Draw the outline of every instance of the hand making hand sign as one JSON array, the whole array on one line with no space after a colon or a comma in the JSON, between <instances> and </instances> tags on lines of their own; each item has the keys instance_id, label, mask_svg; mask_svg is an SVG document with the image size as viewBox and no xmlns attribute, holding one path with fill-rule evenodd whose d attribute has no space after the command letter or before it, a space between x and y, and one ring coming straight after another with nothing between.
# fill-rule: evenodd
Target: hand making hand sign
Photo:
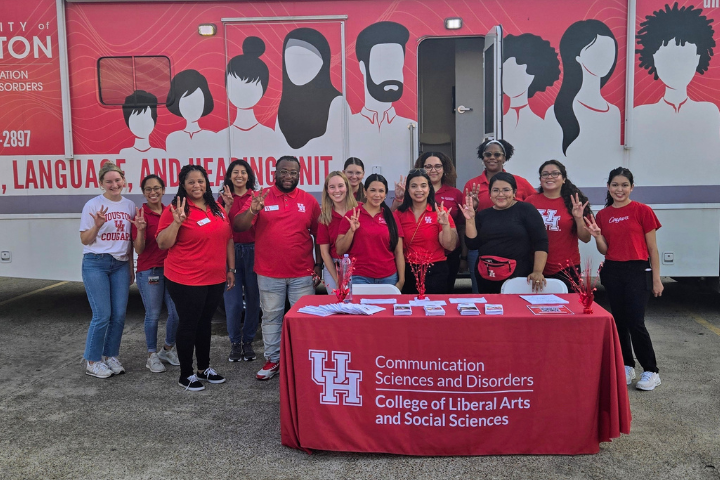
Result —
<instances>
[{"instance_id":1,"label":"hand making hand sign","mask_svg":"<svg viewBox=\"0 0 720 480\"><path fill-rule=\"evenodd\" d=\"M352 215L348 217L343 217L348 220L350 224L350 232L355 233L360 226L359 217L360 213L359 208L354 208L352 212Z\"/></svg>"},{"instance_id":2,"label":"hand making hand sign","mask_svg":"<svg viewBox=\"0 0 720 480\"><path fill-rule=\"evenodd\" d=\"M584 203L581 202L579 198L579 193L574 193L576 194L570 196L572 204L572 214L574 218L579 219L583 218L585 208L589 205L589 200Z\"/></svg>"},{"instance_id":3,"label":"hand making hand sign","mask_svg":"<svg viewBox=\"0 0 720 480\"><path fill-rule=\"evenodd\" d=\"M136 228L140 233L146 229L147 223L144 214L144 210L136 208L136 216L131 222Z\"/></svg>"},{"instance_id":4,"label":"hand making hand sign","mask_svg":"<svg viewBox=\"0 0 720 480\"><path fill-rule=\"evenodd\" d=\"M443 226L445 225L449 225L449 219L450 209L444 209L444 202L442 202L438 205L436 202L437 216L438 224Z\"/></svg>"},{"instance_id":5,"label":"hand making hand sign","mask_svg":"<svg viewBox=\"0 0 720 480\"><path fill-rule=\"evenodd\" d=\"M97 228L103 227L107 220L106 215L108 211L108 207L101 206L98 212L94 214L91 211L90 216L94 219L94 223Z\"/></svg>"},{"instance_id":6,"label":"hand making hand sign","mask_svg":"<svg viewBox=\"0 0 720 480\"><path fill-rule=\"evenodd\" d=\"M270 190L267 189L263 192L258 192L257 196L253 193L252 201L250 208L252 215L256 215L262 211L264 207L264 201L268 194Z\"/></svg>"},{"instance_id":7,"label":"hand making hand sign","mask_svg":"<svg viewBox=\"0 0 720 480\"><path fill-rule=\"evenodd\" d=\"M225 211L229 211L233 204L234 200L233 193L231 189L228 185L225 185L220 193L222 198L225 205Z\"/></svg>"},{"instance_id":8,"label":"hand making hand sign","mask_svg":"<svg viewBox=\"0 0 720 480\"><path fill-rule=\"evenodd\" d=\"M476 213L476 209L474 205L474 199L472 195L469 191L466 191L465 203L462 208L462 213L466 220L473 220Z\"/></svg>"},{"instance_id":9,"label":"hand making hand sign","mask_svg":"<svg viewBox=\"0 0 720 480\"><path fill-rule=\"evenodd\" d=\"M170 208L173 215L174 222L178 224L178 225L182 225L187 218L187 215L185 211L186 203L186 199L182 198L179 202L177 207L171 204Z\"/></svg>"}]
</instances>

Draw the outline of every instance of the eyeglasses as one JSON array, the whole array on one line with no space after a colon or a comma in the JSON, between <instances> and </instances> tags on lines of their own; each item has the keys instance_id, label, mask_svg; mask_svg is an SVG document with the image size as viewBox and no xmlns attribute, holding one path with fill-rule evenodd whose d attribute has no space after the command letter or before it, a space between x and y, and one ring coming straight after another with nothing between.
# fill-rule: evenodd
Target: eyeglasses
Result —
<instances>
[{"instance_id":1,"label":"eyeglasses","mask_svg":"<svg viewBox=\"0 0 720 480\"><path fill-rule=\"evenodd\" d=\"M299 176L299 171L293 170L292 171L288 170L280 170L278 173L278 175L282 176L297 177Z\"/></svg>"},{"instance_id":2,"label":"eyeglasses","mask_svg":"<svg viewBox=\"0 0 720 480\"><path fill-rule=\"evenodd\" d=\"M442 164L439 164L435 165L424 165L424 169L427 171L433 171L431 170L439 171L443 169L443 165Z\"/></svg>"},{"instance_id":3,"label":"eyeglasses","mask_svg":"<svg viewBox=\"0 0 720 480\"><path fill-rule=\"evenodd\" d=\"M497 159L498 159L504 156L505 155L501 152L489 152L485 151L487 152L483 152L483 157L488 159L493 157Z\"/></svg>"},{"instance_id":4,"label":"eyeglasses","mask_svg":"<svg viewBox=\"0 0 720 480\"><path fill-rule=\"evenodd\" d=\"M497 195L501 193L506 194L506 195L512 193L514 189L510 188L505 188L501 189L497 188L493 188L491 191L491 194L493 194Z\"/></svg>"},{"instance_id":5,"label":"eyeglasses","mask_svg":"<svg viewBox=\"0 0 720 480\"><path fill-rule=\"evenodd\" d=\"M551 172L544 172L539 176L544 179L551 178L557 178L561 176L561 172L559 171L555 171Z\"/></svg>"},{"instance_id":6,"label":"eyeglasses","mask_svg":"<svg viewBox=\"0 0 720 480\"><path fill-rule=\"evenodd\" d=\"M162 191L162 187L158 186L156 187L147 187L142 190L146 193L159 192L161 192Z\"/></svg>"}]
</instances>

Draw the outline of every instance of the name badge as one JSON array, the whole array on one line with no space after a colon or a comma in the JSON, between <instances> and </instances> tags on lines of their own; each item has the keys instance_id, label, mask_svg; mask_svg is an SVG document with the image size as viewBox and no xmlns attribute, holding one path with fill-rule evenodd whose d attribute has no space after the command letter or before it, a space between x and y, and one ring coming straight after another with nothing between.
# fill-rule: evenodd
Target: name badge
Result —
<instances>
[{"instance_id":1,"label":"name badge","mask_svg":"<svg viewBox=\"0 0 720 480\"><path fill-rule=\"evenodd\" d=\"M210 219L209 218L205 218L196 222L200 226L204 226L206 224L210 223Z\"/></svg>"},{"instance_id":2,"label":"name badge","mask_svg":"<svg viewBox=\"0 0 720 480\"><path fill-rule=\"evenodd\" d=\"M279 205L270 205L264 207L264 210L269 212L270 211L275 211L279 210Z\"/></svg>"}]
</instances>

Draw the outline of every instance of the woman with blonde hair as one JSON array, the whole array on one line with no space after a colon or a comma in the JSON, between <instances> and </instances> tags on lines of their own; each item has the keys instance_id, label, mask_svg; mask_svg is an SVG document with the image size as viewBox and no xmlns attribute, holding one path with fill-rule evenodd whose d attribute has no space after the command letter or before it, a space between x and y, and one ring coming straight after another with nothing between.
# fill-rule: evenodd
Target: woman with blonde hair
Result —
<instances>
[{"instance_id":1,"label":"woman with blonde hair","mask_svg":"<svg viewBox=\"0 0 720 480\"><path fill-rule=\"evenodd\" d=\"M354 198L348 178L343 172L333 171L326 178L321 198L321 213L319 220L317 242L319 246L324 264L323 277L329 293L337 286L337 273L335 265L340 258L335 245L343 218L347 212L358 206L358 202Z\"/></svg>"},{"instance_id":2,"label":"woman with blonde hair","mask_svg":"<svg viewBox=\"0 0 720 480\"><path fill-rule=\"evenodd\" d=\"M105 378L126 372L118 359L121 340L123 332L130 285L134 282L131 231L131 225L144 230L145 221L133 202L122 197L122 192L126 184L124 172L112 162L106 162L101 168L98 175L103 194L89 200L83 208L79 231L83 246L82 278L93 314L88 331L84 355L86 362L85 374L99 378Z\"/></svg>"}]
</instances>

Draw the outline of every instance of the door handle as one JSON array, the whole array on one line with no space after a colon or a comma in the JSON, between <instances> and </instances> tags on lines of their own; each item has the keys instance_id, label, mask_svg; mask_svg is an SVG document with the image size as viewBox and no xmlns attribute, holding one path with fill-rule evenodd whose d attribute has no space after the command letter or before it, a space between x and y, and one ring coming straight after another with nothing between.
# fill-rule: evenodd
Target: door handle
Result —
<instances>
[{"instance_id":1,"label":"door handle","mask_svg":"<svg viewBox=\"0 0 720 480\"><path fill-rule=\"evenodd\" d=\"M457 112L460 114L464 114L465 112L469 112L473 111L473 108L471 107L466 107L462 105L461 105L457 107Z\"/></svg>"}]
</instances>

